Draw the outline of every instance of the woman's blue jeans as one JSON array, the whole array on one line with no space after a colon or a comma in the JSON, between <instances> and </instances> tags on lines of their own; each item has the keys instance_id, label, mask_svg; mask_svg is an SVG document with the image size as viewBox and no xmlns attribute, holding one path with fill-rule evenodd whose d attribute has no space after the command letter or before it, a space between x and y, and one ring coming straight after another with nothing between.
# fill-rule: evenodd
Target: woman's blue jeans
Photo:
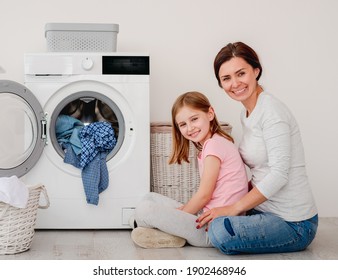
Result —
<instances>
[{"instance_id":1,"label":"woman's blue jeans","mask_svg":"<svg viewBox=\"0 0 338 280\"><path fill-rule=\"evenodd\" d=\"M224 216L216 218L209 226L208 232L209 238L212 244L223 253L229 255L251 253L276 253L300 251L306 249L315 237L318 224L318 214L310 219L298 222L288 222L273 214L269 213L264 213L252 210L245 216Z\"/></svg>"}]
</instances>

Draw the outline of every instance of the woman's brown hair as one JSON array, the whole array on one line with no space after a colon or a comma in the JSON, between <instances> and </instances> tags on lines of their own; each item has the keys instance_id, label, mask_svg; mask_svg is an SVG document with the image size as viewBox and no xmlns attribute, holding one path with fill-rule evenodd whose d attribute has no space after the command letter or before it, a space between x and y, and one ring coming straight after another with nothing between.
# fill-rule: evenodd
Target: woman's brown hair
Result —
<instances>
[{"instance_id":1,"label":"woman's brown hair","mask_svg":"<svg viewBox=\"0 0 338 280\"><path fill-rule=\"evenodd\" d=\"M176 121L176 116L181 108L185 106L202 111L208 113L211 106L210 102L206 96L199 92L194 91L192 92L188 92L183 94L178 97L173 105L171 113L172 113L172 152L171 156L169 160L169 164L177 163L181 164L183 160L189 163L188 156L189 158L189 140L183 137L183 136ZM222 129L215 114L214 118L210 122L210 127L211 135L217 133L229 140L229 141L234 142L233 138L227 133ZM202 145L192 142L198 150L202 149Z\"/></svg>"}]
</instances>

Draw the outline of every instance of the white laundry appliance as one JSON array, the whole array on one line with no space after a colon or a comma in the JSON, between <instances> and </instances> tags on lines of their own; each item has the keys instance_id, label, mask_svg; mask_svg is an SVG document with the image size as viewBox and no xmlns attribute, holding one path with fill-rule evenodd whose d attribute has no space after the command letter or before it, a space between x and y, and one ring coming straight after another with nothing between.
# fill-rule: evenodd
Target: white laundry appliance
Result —
<instances>
[{"instance_id":1,"label":"white laundry appliance","mask_svg":"<svg viewBox=\"0 0 338 280\"><path fill-rule=\"evenodd\" d=\"M25 55L25 85L10 81L0 81L0 128L2 136L0 140L0 176L18 175L26 184L41 183L45 185L50 199L50 207L38 212L36 227L44 229L111 228L128 228L130 218L138 201L150 190L149 73L149 57L145 53L35 53ZM98 121L109 121L115 132L116 144L106 158L106 164L109 176L109 187L99 194L99 201L97 205L87 203L80 169L64 162L65 153L56 136L56 124L59 115L68 115L79 119L85 125Z\"/></svg>"}]
</instances>

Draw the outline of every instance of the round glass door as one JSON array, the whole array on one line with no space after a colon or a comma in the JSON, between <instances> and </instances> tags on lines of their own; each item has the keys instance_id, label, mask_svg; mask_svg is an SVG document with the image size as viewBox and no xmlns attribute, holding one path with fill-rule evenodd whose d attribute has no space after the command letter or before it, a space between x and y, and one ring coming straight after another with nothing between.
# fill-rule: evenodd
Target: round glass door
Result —
<instances>
[{"instance_id":1,"label":"round glass door","mask_svg":"<svg viewBox=\"0 0 338 280\"><path fill-rule=\"evenodd\" d=\"M25 174L32 168L39 158L42 152L44 145L44 139L41 138L42 133L41 129L43 114L41 106L33 94L25 87L13 81L0 81L0 102L1 106L0 115L0 129L1 133L0 142L0 177L15 175L19 177Z\"/></svg>"}]
</instances>

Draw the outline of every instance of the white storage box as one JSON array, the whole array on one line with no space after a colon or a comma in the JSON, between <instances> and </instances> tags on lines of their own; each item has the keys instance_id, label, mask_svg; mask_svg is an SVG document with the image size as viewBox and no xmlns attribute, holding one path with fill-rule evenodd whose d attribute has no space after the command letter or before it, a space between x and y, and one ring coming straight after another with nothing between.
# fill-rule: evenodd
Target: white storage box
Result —
<instances>
[{"instance_id":1,"label":"white storage box","mask_svg":"<svg viewBox=\"0 0 338 280\"><path fill-rule=\"evenodd\" d=\"M169 164L168 162L171 154L172 144L172 133L171 135L172 128L171 123L163 122L151 123L151 126L151 187L151 191L162 194L182 203L186 203L198 189L200 181L197 158L197 150L194 145L190 142L189 159L190 163L182 162L182 164ZM221 125L222 129L231 135L232 127L230 124L222 122Z\"/></svg>"},{"instance_id":2,"label":"white storage box","mask_svg":"<svg viewBox=\"0 0 338 280\"><path fill-rule=\"evenodd\" d=\"M117 48L117 35L119 31L119 24L102 24L80 23L47 23L45 27L45 35L47 42L47 50L51 52L115 52Z\"/></svg>"}]
</instances>

